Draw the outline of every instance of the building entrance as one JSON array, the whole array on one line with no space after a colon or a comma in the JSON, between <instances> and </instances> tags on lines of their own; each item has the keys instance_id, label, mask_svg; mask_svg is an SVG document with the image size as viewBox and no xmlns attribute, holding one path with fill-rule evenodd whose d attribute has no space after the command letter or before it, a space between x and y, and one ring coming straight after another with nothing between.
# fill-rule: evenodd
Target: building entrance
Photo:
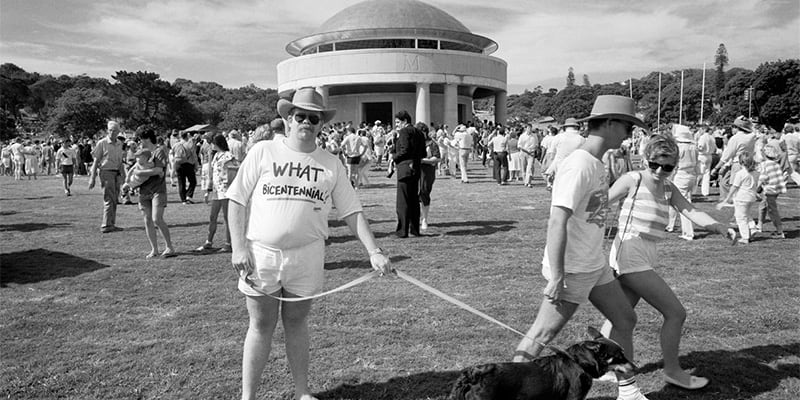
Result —
<instances>
[{"instance_id":1,"label":"building entrance","mask_svg":"<svg viewBox=\"0 0 800 400\"><path fill-rule=\"evenodd\" d=\"M383 124L385 128L389 124L393 124L394 120L392 111L392 102L374 102L370 103L362 103L362 110L363 120L372 125L376 120L380 120Z\"/></svg>"}]
</instances>

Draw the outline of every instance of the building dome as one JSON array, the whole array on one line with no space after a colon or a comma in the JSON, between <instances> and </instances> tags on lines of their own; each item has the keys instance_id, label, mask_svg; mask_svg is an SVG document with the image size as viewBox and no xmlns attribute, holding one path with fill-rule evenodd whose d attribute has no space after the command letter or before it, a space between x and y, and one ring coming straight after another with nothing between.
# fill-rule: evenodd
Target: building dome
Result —
<instances>
[{"instance_id":1,"label":"building dome","mask_svg":"<svg viewBox=\"0 0 800 400\"><path fill-rule=\"evenodd\" d=\"M416 0L399 1L395 0L369 0L354 5L339 12L322 24L315 34L329 32L366 29L407 28L438 29L451 31L471 33L469 29L451 15L436 7Z\"/></svg>"},{"instance_id":2,"label":"building dome","mask_svg":"<svg viewBox=\"0 0 800 400\"><path fill-rule=\"evenodd\" d=\"M319 46L340 42L376 39L422 39L441 40L453 43L454 49L490 54L497 49L497 44L493 40L474 34L458 20L446 12L436 7L417 0L367 0L344 9L327 20L312 34L289 43L286 47L287 52L295 56L308 53L310 48L315 53Z\"/></svg>"}]
</instances>

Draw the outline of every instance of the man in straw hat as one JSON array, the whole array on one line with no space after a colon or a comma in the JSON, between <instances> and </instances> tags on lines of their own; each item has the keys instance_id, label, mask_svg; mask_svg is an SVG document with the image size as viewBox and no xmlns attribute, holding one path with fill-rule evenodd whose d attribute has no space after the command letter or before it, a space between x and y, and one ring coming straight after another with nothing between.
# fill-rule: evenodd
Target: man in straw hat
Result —
<instances>
[{"instance_id":1,"label":"man in straw hat","mask_svg":"<svg viewBox=\"0 0 800 400\"><path fill-rule=\"evenodd\" d=\"M98 141L92 152L94 162L91 167L89 181L89 189L93 189L99 176L103 193L104 205L101 232L106 233L121 231L123 229L116 226L116 211L120 188L124 180L124 152L121 142L117 139L121 129L119 123L115 121L107 121L107 136Z\"/></svg>"},{"instance_id":2,"label":"man in straw hat","mask_svg":"<svg viewBox=\"0 0 800 400\"><path fill-rule=\"evenodd\" d=\"M757 137L754 132L752 122L743 116L738 116L733 123L733 129L735 133L729 140L723 151L717 166L712 170L712 174L718 173L723 166L730 165L730 173L723 177L719 178L720 198L724 198L727 194L730 188L730 179L738 172L741 167L739 163L739 157L742 153L747 152L753 155L755 151L755 145Z\"/></svg>"},{"instance_id":3,"label":"man in straw hat","mask_svg":"<svg viewBox=\"0 0 800 400\"><path fill-rule=\"evenodd\" d=\"M635 115L633 100L627 97L608 95L597 97L590 116L574 122L587 122L588 134L584 143L563 160L555 176L553 187L546 246L542 263L542 273L548 281L539 311L533 324L517 348L513 361L521 362L538 356L547 344L554 339L576 311L579 305L591 302L613 325L610 337L622 346L630 359L634 358L632 337L636 316L619 282L615 279L602 248L605 220L608 210L608 183L602 158L607 150L619 147L625 139L631 137L634 126L646 127ZM632 373L617 373L620 400L647 400L636 385Z\"/></svg>"},{"instance_id":4,"label":"man in straw hat","mask_svg":"<svg viewBox=\"0 0 800 400\"><path fill-rule=\"evenodd\" d=\"M264 368L269 359L273 332L279 319L283 321L286 339L286 351L295 386L295 399L313 400L308 387L309 337L307 317L311 307L311 299L284 303L271 296L287 298L308 297L319 293L323 286L325 240L328 236L328 216L333 206L365 247L373 268L385 274L391 270L389 260L377 245L357 196L348 179L347 172L337 157L316 146L316 138L323 124L331 120L336 111L324 107L322 96L312 88L301 88L296 91L291 101L280 99L277 104L278 113L285 119L288 130L287 139L259 142L253 146L228 190L233 267L240 273L239 290L246 295L246 304L250 321L244 344L243 358L242 399L253 399Z\"/></svg>"},{"instance_id":5,"label":"man in straw hat","mask_svg":"<svg viewBox=\"0 0 800 400\"><path fill-rule=\"evenodd\" d=\"M567 156L580 147L584 143L585 139L579 132L580 125L575 118L567 118L561 128L562 132L555 136L552 143L554 150L554 157L547 169L543 174L546 177L548 189L552 187L552 181L559 166Z\"/></svg>"}]
</instances>

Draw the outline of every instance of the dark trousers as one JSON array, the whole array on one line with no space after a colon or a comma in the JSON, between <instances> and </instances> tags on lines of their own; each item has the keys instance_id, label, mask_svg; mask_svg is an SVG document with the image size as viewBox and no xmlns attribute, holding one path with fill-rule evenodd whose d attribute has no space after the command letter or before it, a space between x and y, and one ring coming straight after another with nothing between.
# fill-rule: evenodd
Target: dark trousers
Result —
<instances>
[{"instance_id":1,"label":"dark trousers","mask_svg":"<svg viewBox=\"0 0 800 400\"><path fill-rule=\"evenodd\" d=\"M493 176L498 183L507 182L509 177L508 166L508 152L498 152L494 153L493 172Z\"/></svg>"},{"instance_id":2,"label":"dark trousers","mask_svg":"<svg viewBox=\"0 0 800 400\"><path fill-rule=\"evenodd\" d=\"M436 167L433 165L422 165L421 170L422 168L421 174L419 190L419 199L423 206L430 206L430 195L435 179L436 171Z\"/></svg>"},{"instance_id":3,"label":"dark trousers","mask_svg":"<svg viewBox=\"0 0 800 400\"><path fill-rule=\"evenodd\" d=\"M194 164L189 163L184 163L179 166L177 171L179 192L180 200L183 202L193 197L196 184L196 177ZM187 179L188 181L188 188L187 185Z\"/></svg>"},{"instance_id":4,"label":"dark trousers","mask_svg":"<svg viewBox=\"0 0 800 400\"><path fill-rule=\"evenodd\" d=\"M396 232L400 235L406 236L410 233L418 236L420 232L420 218L419 189L419 183L420 175L416 174L405 178L398 179L397 184L396 210L398 221Z\"/></svg>"}]
</instances>

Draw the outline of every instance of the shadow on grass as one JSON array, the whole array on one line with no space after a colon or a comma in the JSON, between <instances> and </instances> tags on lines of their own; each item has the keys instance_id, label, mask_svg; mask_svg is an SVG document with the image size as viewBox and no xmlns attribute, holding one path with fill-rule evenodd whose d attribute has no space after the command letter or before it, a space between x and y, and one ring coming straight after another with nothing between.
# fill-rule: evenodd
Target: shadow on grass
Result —
<instances>
[{"instance_id":1,"label":"shadow on grass","mask_svg":"<svg viewBox=\"0 0 800 400\"><path fill-rule=\"evenodd\" d=\"M445 399L448 395L454 382L458 378L460 371L432 371L412 375L404 377L392 378L385 382L377 383L367 382L356 384L343 384L333 389L315 394L320 400L329 399L367 399L378 400L382 399L393 400Z\"/></svg>"},{"instance_id":2,"label":"shadow on grass","mask_svg":"<svg viewBox=\"0 0 800 400\"><path fill-rule=\"evenodd\" d=\"M776 390L783 380L790 378L800 378L800 364L795 363L800 353L800 343L785 345L771 345L759 346L734 351L718 350L702 352L693 352L680 358L684 368L694 368L694 374L710 378L711 382L707 388L694 392L686 391L666 384L661 390L647 393L649 400L668 400L694 398L703 400L752 399ZM315 394L320 399L398 399L402 400L435 399L445 399L458 376L459 371L431 371L403 377L393 378L381 383L366 382L355 384L344 383L333 389ZM640 367L639 373L650 373L662 368L661 363L651 363ZM615 400L614 396L589 397L594 400Z\"/></svg>"},{"instance_id":3,"label":"shadow on grass","mask_svg":"<svg viewBox=\"0 0 800 400\"><path fill-rule=\"evenodd\" d=\"M35 249L26 251L10 253L4 253L0 255L0 287L7 287L9 283L24 284L33 283L66 277L72 277L108 267L109 266L65 253L43 249Z\"/></svg>"},{"instance_id":4,"label":"shadow on grass","mask_svg":"<svg viewBox=\"0 0 800 400\"><path fill-rule=\"evenodd\" d=\"M347 225L345 221L336 219L337 220L328 220L328 226L331 228L346 226ZM395 222L395 220L376 220L368 219L368 223L371 225L380 224L384 223Z\"/></svg>"},{"instance_id":5,"label":"shadow on grass","mask_svg":"<svg viewBox=\"0 0 800 400\"><path fill-rule=\"evenodd\" d=\"M325 262L324 269L326 270L349 269L358 269L371 270L372 268L369 259L359 259L357 260L348 260L326 263ZM411 258L407 256L393 256L389 258L394 265L399 262Z\"/></svg>"},{"instance_id":6,"label":"shadow on grass","mask_svg":"<svg viewBox=\"0 0 800 400\"><path fill-rule=\"evenodd\" d=\"M192 227L207 227L209 223L207 220L203 222L195 222L179 224L172 224L167 222L169 229L181 228ZM129 227L124 227L125 231L144 231L145 229L142 222L142 224ZM224 225L221 216L217 223L219 225Z\"/></svg>"},{"instance_id":7,"label":"shadow on grass","mask_svg":"<svg viewBox=\"0 0 800 400\"><path fill-rule=\"evenodd\" d=\"M14 231L19 232L30 232L48 229L51 228L61 228L70 226L72 224L64 223L21 223L17 224L6 224L0 225L0 232L10 232Z\"/></svg>"},{"instance_id":8,"label":"shadow on grass","mask_svg":"<svg viewBox=\"0 0 800 400\"><path fill-rule=\"evenodd\" d=\"M800 354L800 342L786 345L766 345L731 351L727 350L719 350L692 352L679 358L684 369L694 369L693 374L710 378L710 383L708 387L693 393L693 397L705 400L740 399L751 399L776 390L784 379L791 378L800 379L800 365L796 362ZM685 397L689 392L666 384L661 391L647 393L648 398L652 400L665 400ZM649 373L662 368L663 364L659 362L644 365L639 369L639 373Z\"/></svg>"},{"instance_id":9,"label":"shadow on grass","mask_svg":"<svg viewBox=\"0 0 800 400\"><path fill-rule=\"evenodd\" d=\"M499 232L506 232L515 228L517 221L506 221L499 220L495 221L471 221L449 222L433 224L430 225L438 228L457 227L476 227L472 229L463 229L448 231L444 234L454 236L465 236L476 235L481 236L490 235Z\"/></svg>"}]
</instances>

